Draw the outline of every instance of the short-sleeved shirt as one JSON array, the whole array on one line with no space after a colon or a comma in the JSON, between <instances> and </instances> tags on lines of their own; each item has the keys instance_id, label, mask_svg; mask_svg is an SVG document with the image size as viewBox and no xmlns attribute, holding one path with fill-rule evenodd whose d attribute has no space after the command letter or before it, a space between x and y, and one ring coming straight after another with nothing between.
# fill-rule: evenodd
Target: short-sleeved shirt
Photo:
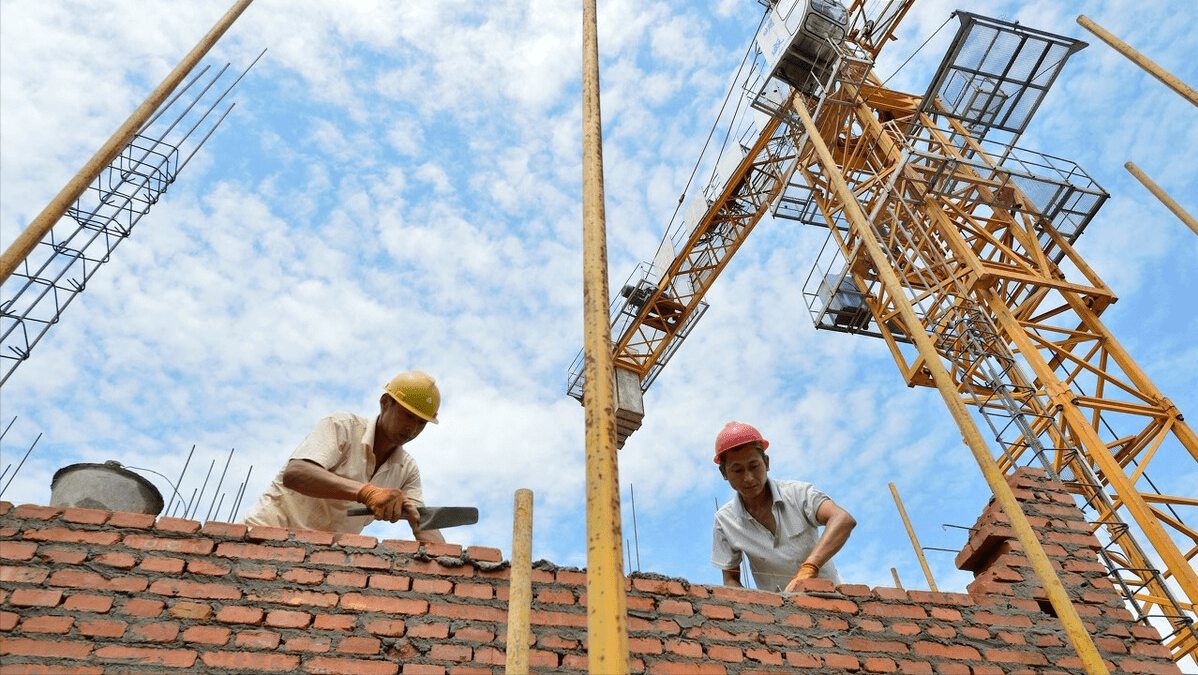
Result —
<instances>
[{"instance_id":1,"label":"short-sleeved shirt","mask_svg":"<svg viewBox=\"0 0 1198 675\"><path fill-rule=\"evenodd\" d=\"M373 449L377 418L366 418L349 413L336 413L321 420L291 455L289 459L311 461L339 476L384 487L400 489L416 506L423 506L423 499L420 471L413 457L400 445L377 470L371 473L374 464ZM257 502L248 512L244 520L246 524L313 530L358 533L373 520L373 516L347 516L346 510L360 505L353 501L310 497L283 486L283 467Z\"/></svg>"},{"instance_id":2,"label":"short-sleeved shirt","mask_svg":"<svg viewBox=\"0 0 1198 675\"><path fill-rule=\"evenodd\" d=\"M743 555L748 557L755 584L760 590L783 591L815 546L820 536L817 510L829 497L810 483L799 481L767 479L773 500L772 511L777 524L777 534L773 534L747 511L738 494L716 512L713 529L712 565L723 570L739 569ZM828 579L839 585L840 579L834 564L830 560L819 569L818 577Z\"/></svg>"}]
</instances>

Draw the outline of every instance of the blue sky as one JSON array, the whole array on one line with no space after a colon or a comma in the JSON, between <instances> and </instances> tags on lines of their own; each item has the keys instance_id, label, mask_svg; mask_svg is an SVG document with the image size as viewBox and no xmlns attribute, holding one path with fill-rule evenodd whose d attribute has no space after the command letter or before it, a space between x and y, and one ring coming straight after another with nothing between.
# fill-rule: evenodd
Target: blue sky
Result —
<instances>
[{"instance_id":1,"label":"blue sky","mask_svg":"<svg viewBox=\"0 0 1198 675\"><path fill-rule=\"evenodd\" d=\"M399 371L417 367L437 377L443 394L442 421L409 445L422 466L428 503L477 505L481 523L445 533L455 543L510 549L513 494L520 487L535 492L534 559L585 567L583 408L564 394L567 369L581 345L580 8L555 2L414 3L257 0L204 62L244 69L264 47L269 51L234 91L235 110L3 388L3 466L14 464L41 433L37 446L3 500L47 504L52 473L67 464L111 460L177 478L193 445L196 452L182 486L187 495L235 449L223 492L252 472L240 516L319 417L338 409L373 415L382 384ZM711 513L732 494L709 459L714 435L730 419L756 424L771 442L772 476L814 481L861 523L837 561L845 581L892 586L892 566L909 589L926 587L887 485L895 483L924 547L959 549L989 492L936 391L906 388L881 341L813 330L800 291L825 235L787 222L764 221L707 297L712 307L646 396L646 422L619 454L626 539L634 540L630 491L636 490L635 568L710 585L721 577L709 564ZM1197 238L1122 168L1132 160L1193 214L1197 212L1198 110L1076 24L1083 12L1192 86L1198 83L1198 5L1171 1L954 3L920 0L878 62L881 75L896 88L922 94L958 23L949 16L958 7L1090 42L1070 61L1019 145L1078 163L1112 195L1077 247L1121 299L1103 318L1149 376L1184 411L1198 410ZM0 5L0 239L6 247L232 2L4 1ZM755 1L641 2L599 2L609 278L613 288L654 254L761 13ZM939 588L962 591L970 576L954 569L952 552L927 552ZM1181 463L1160 478L1174 485L1198 485L1196 465ZM366 533L383 538L407 538L407 527L375 524Z\"/></svg>"}]
</instances>

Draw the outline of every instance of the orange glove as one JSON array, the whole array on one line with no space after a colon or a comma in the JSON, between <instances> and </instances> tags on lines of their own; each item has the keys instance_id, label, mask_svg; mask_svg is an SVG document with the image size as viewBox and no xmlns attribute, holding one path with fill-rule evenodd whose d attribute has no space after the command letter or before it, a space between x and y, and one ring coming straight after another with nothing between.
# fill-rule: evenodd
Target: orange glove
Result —
<instances>
[{"instance_id":1,"label":"orange glove","mask_svg":"<svg viewBox=\"0 0 1198 675\"><path fill-rule=\"evenodd\" d=\"M813 578L818 574L819 566L809 562L804 562L800 567L798 571L786 588L786 591L793 591L800 581Z\"/></svg>"},{"instance_id":2,"label":"orange glove","mask_svg":"<svg viewBox=\"0 0 1198 675\"><path fill-rule=\"evenodd\" d=\"M359 490L356 497L357 501L367 506L376 518L393 523L406 516L404 512L407 502L401 490L380 487L366 482Z\"/></svg>"}]
</instances>

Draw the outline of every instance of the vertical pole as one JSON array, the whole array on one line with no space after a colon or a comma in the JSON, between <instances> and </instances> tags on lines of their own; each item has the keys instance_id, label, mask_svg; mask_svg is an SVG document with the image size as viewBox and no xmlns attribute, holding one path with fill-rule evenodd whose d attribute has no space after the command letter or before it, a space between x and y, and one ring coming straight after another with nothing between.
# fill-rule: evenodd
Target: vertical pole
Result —
<instances>
[{"instance_id":1,"label":"vertical pole","mask_svg":"<svg viewBox=\"0 0 1198 675\"><path fill-rule=\"evenodd\" d=\"M58 222L71 204L75 202L108 165L112 163L172 92L251 3L254 0L238 0L118 129L109 139L0 256L0 283L4 283Z\"/></svg>"},{"instance_id":2,"label":"vertical pole","mask_svg":"<svg viewBox=\"0 0 1198 675\"><path fill-rule=\"evenodd\" d=\"M1008 518L1017 540L1023 548L1029 563L1040 582L1083 666L1087 675L1109 675L1109 671L1015 496L960 395L952 376L944 365L930 337L923 330L914 330L911 336L941 396L961 431L966 446L970 449L997 501ZM809 137L812 147L853 230L857 232L885 290L890 294L905 324L911 326L923 326L920 317L902 291L903 286L874 235L869 221L848 185L803 101L796 94L792 105Z\"/></svg>"},{"instance_id":3,"label":"vertical pole","mask_svg":"<svg viewBox=\"0 0 1198 675\"><path fill-rule=\"evenodd\" d=\"M1131 162L1126 162L1124 166L1137 179L1172 212L1198 236L1198 221L1186 211L1137 166Z\"/></svg>"},{"instance_id":4,"label":"vertical pole","mask_svg":"<svg viewBox=\"0 0 1198 675\"><path fill-rule=\"evenodd\" d=\"M528 675L529 671L531 582L531 557L533 494L529 489L516 490L514 504L513 537L509 587L505 675Z\"/></svg>"},{"instance_id":5,"label":"vertical pole","mask_svg":"<svg viewBox=\"0 0 1198 675\"><path fill-rule=\"evenodd\" d=\"M1130 46L1085 16L1080 14L1076 20L1078 24L1089 30L1109 45L1194 105L1198 107L1198 93L1193 89Z\"/></svg>"},{"instance_id":6,"label":"vertical pole","mask_svg":"<svg viewBox=\"0 0 1198 675\"><path fill-rule=\"evenodd\" d=\"M596 0L583 0L582 140L583 144L583 239L584 401L586 425L587 585L588 658L589 672L598 675L623 675L629 672L625 590L621 556L622 542L616 454L616 427L613 362L608 312L608 292L605 228L596 10Z\"/></svg>"},{"instance_id":7,"label":"vertical pole","mask_svg":"<svg viewBox=\"0 0 1198 675\"><path fill-rule=\"evenodd\" d=\"M928 582L931 591L939 592L917 538L896 488L893 482L888 484L893 497L923 571ZM897 584L897 573L892 567L892 573L894 574Z\"/></svg>"}]
</instances>

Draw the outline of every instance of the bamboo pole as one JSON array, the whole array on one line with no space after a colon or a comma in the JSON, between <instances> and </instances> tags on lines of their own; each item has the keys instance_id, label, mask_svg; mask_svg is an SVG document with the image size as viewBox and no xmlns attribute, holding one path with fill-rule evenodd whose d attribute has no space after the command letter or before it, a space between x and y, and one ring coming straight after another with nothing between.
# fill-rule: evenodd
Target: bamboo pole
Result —
<instances>
[{"instance_id":1,"label":"bamboo pole","mask_svg":"<svg viewBox=\"0 0 1198 675\"><path fill-rule=\"evenodd\" d=\"M529 489L518 489L515 494L514 504L513 537L509 587L505 674L510 675L528 675L529 669L531 582L531 559L533 494Z\"/></svg>"},{"instance_id":2,"label":"bamboo pole","mask_svg":"<svg viewBox=\"0 0 1198 675\"><path fill-rule=\"evenodd\" d=\"M608 309L608 288L606 251L596 9L596 0L583 0L583 85L582 128L583 150L583 239L584 401L586 424L587 585L588 662L589 672L596 675L626 675L629 671L625 584L622 567L622 543L616 450L616 431L614 377Z\"/></svg>"},{"instance_id":3,"label":"bamboo pole","mask_svg":"<svg viewBox=\"0 0 1198 675\"><path fill-rule=\"evenodd\" d=\"M893 482L888 484L893 497L923 571L928 582L931 591L939 592L914 530L910 522L897 490Z\"/></svg>"},{"instance_id":4,"label":"bamboo pole","mask_svg":"<svg viewBox=\"0 0 1198 675\"><path fill-rule=\"evenodd\" d=\"M911 336L939 392L962 433L964 442L973 454L997 501L1009 519L1012 528L1078 656L1088 675L1109 675L1109 671L1086 628L1070 599L1005 477L990 452L981 433L957 391L954 381L941 360L930 337L924 331L913 331ZM846 182L805 105L796 95L792 105L806 131L819 162L824 169L832 189L842 204L844 214L854 230L860 233L860 240L873 264L883 285L887 289L906 325L919 327L923 323L911 303L902 292L902 285L873 234L869 221Z\"/></svg>"},{"instance_id":5,"label":"bamboo pole","mask_svg":"<svg viewBox=\"0 0 1198 675\"><path fill-rule=\"evenodd\" d=\"M1121 40L1094 22L1084 15L1079 15L1076 20L1078 24L1089 30L1116 50L1187 100L1193 105L1198 106L1198 92Z\"/></svg>"},{"instance_id":6,"label":"bamboo pole","mask_svg":"<svg viewBox=\"0 0 1198 675\"><path fill-rule=\"evenodd\" d=\"M1186 211L1149 177L1133 163L1129 161L1124 164L1125 168L1135 177L1172 212L1198 236L1198 221Z\"/></svg>"},{"instance_id":7,"label":"bamboo pole","mask_svg":"<svg viewBox=\"0 0 1198 675\"><path fill-rule=\"evenodd\" d=\"M106 167L114 161L166 99L254 0L238 0L188 54L179 63L123 124L11 244L0 257L0 284L6 282L18 267L64 215L66 211L94 181Z\"/></svg>"}]
</instances>

